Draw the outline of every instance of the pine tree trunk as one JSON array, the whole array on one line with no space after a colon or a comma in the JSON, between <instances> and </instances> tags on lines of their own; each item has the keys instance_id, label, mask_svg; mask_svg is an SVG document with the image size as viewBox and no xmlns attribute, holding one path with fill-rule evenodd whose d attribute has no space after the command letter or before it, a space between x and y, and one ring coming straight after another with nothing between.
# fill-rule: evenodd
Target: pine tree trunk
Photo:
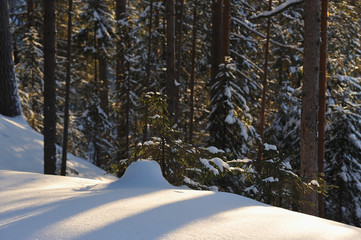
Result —
<instances>
[{"instance_id":1,"label":"pine tree trunk","mask_svg":"<svg viewBox=\"0 0 361 240\"><path fill-rule=\"evenodd\" d=\"M193 138L193 133L194 113L194 95L195 75L196 55L196 47L197 27L197 3L196 5L197 0L195 2L195 3L193 11L193 27L192 40L192 44L191 63L192 61L191 68L190 91L190 107L189 128L189 142L191 142L192 144Z\"/></svg>"},{"instance_id":2,"label":"pine tree trunk","mask_svg":"<svg viewBox=\"0 0 361 240\"><path fill-rule=\"evenodd\" d=\"M224 0L223 17L223 54L222 61L225 62L225 57L230 55L230 36L231 18L231 0Z\"/></svg>"},{"instance_id":3,"label":"pine tree trunk","mask_svg":"<svg viewBox=\"0 0 361 240\"><path fill-rule=\"evenodd\" d=\"M68 3L68 17L67 48L67 52L66 73L65 96L64 119L63 139L62 150L62 156L61 171L61 175L64 176L66 175L67 153L68 141L69 119L69 115L70 95L71 73L71 63L72 59L71 54L71 46L72 40L71 42L72 26L72 10L73 0L69 0Z\"/></svg>"},{"instance_id":4,"label":"pine tree trunk","mask_svg":"<svg viewBox=\"0 0 361 240\"><path fill-rule=\"evenodd\" d=\"M14 69L14 65L12 56L11 37L9 22L9 16L7 0L0 0L0 104L0 114L12 117L16 116L21 115L21 110L19 96L18 98L17 86Z\"/></svg>"},{"instance_id":5,"label":"pine tree trunk","mask_svg":"<svg viewBox=\"0 0 361 240\"><path fill-rule=\"evenodd\" d=\"M302 101L301 126L301 141L300 158L301 164L300 175L308 182L313 179L317 179L318 171L317 146L317 119L318 115L317 111L318 99L320 46L320 2L312 0L305 0L304 6L305 18L304 22L305 28L304 39L305 43L304 50L304 71ZM302 212L313 215L318 215L318 197L317 193L309 190L305 193L304 200L309 203L302 206Z\"/></svg>"},{"instance_id":6,"label":"pine tree trunk","mask_svg":"<svg viewBox=\"0 0 361 240\"><path fill-rule=\"evenodd\" d=\"M175 32L174 9L174 0L166 0L165 3L166 19L167 23L166 36L167 38L166 57L167 70L166 75L166 84L168 101L168 111L170 118L175 122L178 120L175 118L176 108L176 103L177 95L176 97L175 73Z\"/></svg>"},{"instance_id":7,"label":"pine tree trunk","mask_svg":"<svg viewBox=\"0 0 361 240\"><path fill-rule=\"evenodd\" d=\"M321 177L324 172L324 150L325 128L325 123L326 101L327 77L327 41L328 33L327 35L328 23L328 0L322 0L322 5L321 10L322 8L321 19L321 37L320 60L320 66L319 89L319 101L318 124L318 172ZM318 198L319 202L318 204L319 210L319 216L324 218L324 198L322 194L319 194Z\"/></svg>"},{"instance_id":8,"label":"pine tree trunk","mask_svg":"<svg viewBox=\"0 0 361 240\"><path fill-rule=\"evenodd\" d=\"M153 0L150 0L150 12L149 16L148 35L148 45L146 73L146 84L145 82L146 93L149 92L150 88L151 67L151 63L152 43L152 35L153 15ZM145 110L144 118L143 135L143 142L147 141L148 137L148 103L146 103Z\"/></svg>"},{"instance_id":9,"label":"pine tree trunk","mask_svg":"<svg viewBox=\"0 0 361 240\"><path fill-rule=\"evenodd\" d=\"M211 82L214 83L219 70L219 66L223 61L222 56L223 58L222 43L222 10L223 0L213 0L212 7L212 37L211 70ZM211 98L215 95L211 93Z\"/></svg>"},{"instance_id":10,"label":"pine tree trunk","mask_svg":"<svg viewBox=\"0 0 361 240\"><path fill-rule=\"evenodd\" d=\"M43 44L44 48L44 132L43 130L44 138L44 174L56 174L56 102L56 91L55 68L55 38L56 40L55 31L55 0L43 0L44 14L44 40Z\"/></svg>"},{"instance_id":11,"label":"pine tree trunk","mask_svg":"<svg viewBox=\"0 0 361 240\"><path fill-rule=\"evenodd\" d=\"M266 37L265 54L264 72L263 76L262 91L261 101L260 118L259 133L260 137L260 141L258 149L258 156L256 164L256 171L261 174L262 168L263 153L264 135L265 115L266 103L266 99L268 80L268 67L269 57L270 39L271 21L271 17L268 17L267 24L267 33ZM272 10L272 0L269 0L268 11Z\"/></svg>"},{"instance_id":12,"label":"pine tree trunk","mask_svg":"<svg viewBox=\"0 0 361 240\"><path fill-rule=\"evenodd\" d=\"M177 7L178 8L179 6L177 21L177 28L176 37L177 35L176 42L176 53L177 59L176 63L177 63L176 71L176 75L175 79L178 85L176 88L175 110L175 119L179 119L179 88L181 81L181 73L182 65L181 61L182 57L182 39L183 25L184 5L184 0L180 0L180 5L178 2Z\"/></svg>"},{"instance_id":13,"label":"pine tree trunk","mask_svg":"<svg viewBox=\"0 0 361 240\"><path fill-rule=\"evenodd\" d=\"M121 86L125 81L125 47L126 43L124 26L118 25L118 37L120 38L117 42L117 52L116 59L117 57L116 74L116 84L117 106L117 114L118 112L117 121L117 140L118 150L117 156L118 160L123 159L128 157L129 147L129 132L128 119L129 111L128 109L121 100ZM118 22L126 18L126 10L127 0L116 0L116 19ZM124 117L124 112L126 113Z\"/></svg>"}]
</instances>

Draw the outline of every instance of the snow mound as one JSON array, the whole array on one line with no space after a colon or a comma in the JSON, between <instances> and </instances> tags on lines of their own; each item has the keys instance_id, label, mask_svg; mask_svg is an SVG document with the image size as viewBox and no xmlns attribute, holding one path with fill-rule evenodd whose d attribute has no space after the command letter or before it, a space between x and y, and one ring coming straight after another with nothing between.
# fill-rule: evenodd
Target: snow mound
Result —
<instances>
[{"instance_id":1,"label":"snow mound","mask_svg":"<svg viewBox=\"0 0 361 240\"><path fill-rule=\"evenodd\" d=\"M0 151L1 155L0 160L0 169L15 171L39 173L43 173L43 136L31 128L26 121L23 116L13 117L13 118L0 115ZM68 154L68 158L67 167L73 170L70 174L71 176L101 180L107 181L111 180L112 181L116 180L117 178L111 175L106 175L105 171L97 167L88 161L77 157L71 154Z\"/></svg>"},{"instance_id":2,"label":"snow mound","mask_svg":"<svg viewBox=\"0 0 361 240\"><path fill-rule=\"evenodd\" d=\"M110 184L110 188L114 187L115 188L119 187L126 188L166 188L164 189L174 188L162 175L161 169L159 165L156 161L146 160L138 160L140 161L133 162L126 170L123 176L117 181Z\"/></svg>"}]
</instances>

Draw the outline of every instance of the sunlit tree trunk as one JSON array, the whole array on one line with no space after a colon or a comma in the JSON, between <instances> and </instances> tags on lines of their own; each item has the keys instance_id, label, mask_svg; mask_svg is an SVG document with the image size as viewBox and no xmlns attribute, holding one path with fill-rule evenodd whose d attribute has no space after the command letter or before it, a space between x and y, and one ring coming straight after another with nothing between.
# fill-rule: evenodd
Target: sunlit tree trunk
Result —
<instances>
[{"instance_id":1,"label":"sunlit tree trunk","mask_svg":"<svg viewBox=\"0 0 361 240\"><path fill-rule=\"evenodd\" d=\"M63 140L62 151L61 176L65 176L66 174L67 154L68 140L69 118L70 93L71 75L71 63L72 59L71 54L71 46L72 40L71 42L72 26L72 8L73 2L74 1L70 0L68 2L68 22L67 43L67 55L66 70L65 97L64 118Z\"/></svg>"},{"instance_id":2,"label":"sunlit tree trunk","mask_svg":"<svg viewBox=\"0 0 361 240\"><path fill-rule=\"evenodd\" d=\"M322 176L324 172L324 150L325 128L325 123L326 101L327 77L327 41L328 33L327 35L328 25L328 0L322 0L321 7L321 36L320 59L320 66L319 89L319 101L318 124L318 171L320 176ZM319 202L319 216L324 218L324 198L322 194L319 194L318 198Z\"/></svg>"},{"instance_id":3,"label":"sunlit tree trunk","mask_svg":"<svg viewBox=\"0 0 361 240\"><path fill-rule=\"evenodd\" d=\"M317 146L317 135L318 99L320 51L320 1L310 0L305 0L304 5L304 10L305 14L304 21L305 28L304 37L304 64L303 68L304 72L302 96L301 131L301 141L300 158L301 164L300 175L308 182L313 179L317 179L318 171ZM318 215L318 196L316 192L310 190L305 192L304 201L309 203L302 206L302 212L313 215Z\"/></svg>"}]
</instances>

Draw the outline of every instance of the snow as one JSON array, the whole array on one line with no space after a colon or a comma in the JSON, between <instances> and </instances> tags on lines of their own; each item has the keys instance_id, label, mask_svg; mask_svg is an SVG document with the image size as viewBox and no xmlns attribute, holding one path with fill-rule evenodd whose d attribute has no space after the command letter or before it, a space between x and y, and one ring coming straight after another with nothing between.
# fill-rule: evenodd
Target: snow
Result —
<instances>
[{"instance_id":1,"label":"snow","mask_svg":"<svg viewBox=\"0 0 361 240\"><path fill-rule=\"evenodd\" d=\"M30 128L23 117L19 117L11 118L0 115L0 151L1 155L0 159L0 169L29 172L38 173L43 173L43 136ZM76 175L73 172L72 176L74 176L104 180L108 179L111 180L117 179L111 175L105 175L104 171L96 167L88 161L76 157L71 154L68 154L68 167L73 169L80 174Z\"/></svg>"},{"instance_id":2,"label":"snow","mask_svg":"<svg viewBox=\"0 0 361 240\"><path fill-rule=\"evenodd\" d=\"M220 149L218 149L218 148L214 146L209 146L211 147L206 148L206 150L213 154L222 153L224 153L224 151Z\"/></svg>"},{"instance_id":3,"label":"snow","mask_svg":"<svg viewBox=\"0 0 361 240\"><path fill-rule=\"evenodd\" d=\"M45 175L41 174L42 165L39 152L42 147L41 136L30 129L22 118L7 118L0 116L0 150L2 154L0 158L0 240L71 240L156 239L201 239L296 240L307 240L311 239L326 240L335 239L340 240L361 239L361 229L343 224L274 207L234 194L209 191L198 191L171 186L162 176L159 165L152 161L138 161L129 166L122 178L118 180L106 175L94 166L86 165L86 161L71 157L71 162L84 166L76 169L82 177L90 176L94 179Z\"/></svg>"},{"instance_id":4,"label":"snow","mask_svg":"<svg viewBox=\"0 0 361 240\"><path fill-rule=\"evenodd\" d=\"M295 4L303 2L303 0L286 0L286 1L273 9L269 11L266 11L258 15L255 15L251 16L251 19L262 17L267 17L272 16L279 13L283 11L289 7Z\"/></svg>"},{"instance_id":5,"label":"snow","mask_svg":"<svg viewBox=\"0 0 361 240\"><path fill-rule=\"evenodd\" d=\"M277 147L274 145L269 144L265 143L264 144L264 150L267 151L271 150L276 151L277 151Z\"/></svg>"}]
</instances>

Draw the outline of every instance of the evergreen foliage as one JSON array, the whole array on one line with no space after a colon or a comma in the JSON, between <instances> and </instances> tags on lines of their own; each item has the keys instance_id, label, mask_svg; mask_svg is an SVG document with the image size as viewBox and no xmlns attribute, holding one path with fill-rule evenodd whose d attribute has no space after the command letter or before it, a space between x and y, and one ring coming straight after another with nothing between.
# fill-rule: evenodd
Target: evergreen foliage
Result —
<instances>
[{"instance_id":1,"label":"evergreen foliage","mask_svg":"<svg viewBox=\"0 0 361 240\"><path fill-rule=\"evenodd\" d=\"M338 75L333 78L330 87L329 107L327 113L327 117L330 121L326 130L326 138L325 175L326 181L332 183L338 187L331 191L328 198L326 198L326 217L360 227L361 225L361 178L360 174L361 170L361 113L360 109L361 89L361 79Z\"/></svg>"},{"instance_id":2,"label":"evergreen foliage","mask_svg":"<svg viewBox=\"0 0 361 240\"><path fill-rule=\"evenodd\" d=\"M238 158L245 155L250 151L249 147L249 143L255 135L255 131L251 124L253 119L249 113L249 107L247 106L247 102L244 96L246 93L241 87L236 84L234 72L236 71L234 64L231 63L231 59L228 59L226 63L220 65L219 73L216 77L216 81L211 87L211 91L214 91L214 96L210 103L211 109L209 116L210 124L209 122L208 130L210 134L209 144L216 147L224 150L229 156L229 158Z\"/></svg>"},{"instance_id":3,"label":"evergreen foliage","mask_svg":"<svg viewBox=\"0 0 361 240\"><path fill-rule=\"evenodd\" d=\"M18 51L18 57L23 60L16 65L16 73L19 80L19 94L22 100L22 107L24 116L27 120L32 128L40 132L43 128L43 87L43 58L42 45L40 42L39 35L35 28L30 28L23 40L23 45L19 46Z\"/></svg>"}]
</instances>

